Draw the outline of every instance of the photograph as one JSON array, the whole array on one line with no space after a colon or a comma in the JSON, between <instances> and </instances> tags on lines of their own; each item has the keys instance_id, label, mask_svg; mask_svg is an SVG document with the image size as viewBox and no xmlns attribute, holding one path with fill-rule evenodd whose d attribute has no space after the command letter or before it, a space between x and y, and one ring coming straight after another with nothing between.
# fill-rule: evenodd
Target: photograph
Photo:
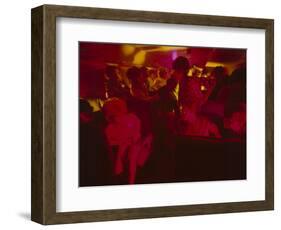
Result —
<instances>
[{"instance_id":1,"label":"photograph","mask_svg":"<svg viewBox=\"0 0 281 230\"><path fill-rule=\"evenodd\" d=\"M247 180L246 169L246 130L247 123L246 112L247 49L242 49L227 47L206 47L167 45L115 43L107 43L87 41L79 41L78 45L79 79L79 125L79 187L94 186L147 184L231 180Z\"/></svg>"},{"instance_id":2,"label":"photograph","mask_svg":"<svg viewBox=\"0 0 281 230\"><path fill-rule=\"evenodd\" d=\"M48 4L32 8L31 13L31 214L31 221L45 225L141 219L274 210L274 27L275 19L271 17L265 18L246 13L229 14L229 11L206 14L187 13L177 12L156 11L149 6L150 12L144 9L108 8Z\"/></svg>"}]
</instances>

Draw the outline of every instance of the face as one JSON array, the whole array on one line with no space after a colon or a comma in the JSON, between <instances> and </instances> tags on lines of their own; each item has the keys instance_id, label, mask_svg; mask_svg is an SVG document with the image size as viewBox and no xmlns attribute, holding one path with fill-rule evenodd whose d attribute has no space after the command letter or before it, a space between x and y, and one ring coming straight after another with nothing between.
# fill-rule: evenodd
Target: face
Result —
<instances>
[{"instance_id":1,"label":"face","mask_svg":"<svg viewBox=\"0 0 281 230\"><path fill-rule=\"evenodd\" d=\"M168 78L168 72L165 70L160 70L159 73L159 77L165 80L169 79Z\"/></svg>"},{"instance_id":2,"label":"face","mask_svg":"<svg viewBox=\"0 0 281 230\"><path fill-rule=\"evenodd\" d=\"M147 78L147 74L143 73L142 73L138 75L136 79L136 80L138 84L142 84L146 82Z\"/></svg>"}]
</instances>

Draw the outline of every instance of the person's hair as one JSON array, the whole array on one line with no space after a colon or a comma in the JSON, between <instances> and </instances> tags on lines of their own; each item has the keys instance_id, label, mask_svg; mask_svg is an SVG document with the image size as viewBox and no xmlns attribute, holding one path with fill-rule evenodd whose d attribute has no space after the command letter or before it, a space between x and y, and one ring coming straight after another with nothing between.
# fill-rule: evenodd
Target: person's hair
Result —
<instances>
[{"instance_id":1,"label":"person's hair","mask_svg":"<svg viewBox=\"0 0 281 230\"><path fill-rule=\"evenodd\" d=\"M80 103L79 108L80 112L85 112L90 113L92 112L92 108L87 100L81 99L80 98Z\"/></svg>"},{"instance_id":2,"label":"person's hair","mask_svg":"<svg viewBox=\"0 0 281 230\"><path fill-rule=\"evenodd\" d=\"M105 73L108 75L111 75L115 73L116 71L116 67L111 65L107 65L105 69Z\"/></svg>"},{"instance_id":3,"label":"person's hair","mask_svg":"<svg viewBox=\"0 0 281 230\"><path fill-rule=\"evenodd\" d=\"M244 85L246 85L246 67L242 66L241 67L239 66L238 68L233 71L228 79L228 82L229 84L238 83L238 82Z\"/></svg>"},{"instance_id":4,"label":"person's hair","mask_svg":"<svg viewBox=\"0 0 281 230\"><path fill-rule=\"evenodd\" d=\"M158 76L162 78L169 73L168 72L164 67L162 67L158 69Z\"/></svg>"},{"instance_id":5,"label":"person's hair","mask_svg":"<svg viewBox=\"0 0 281 230\"><path fill-rule=\"evenodd\" d=\"M190 67L189 62L187 58L182 56L177 57L173 62L173 65L172 66L174 70L187 71Z\"/></svg>"},{"instance_id":6,"label":"person's hair","mask_svg":"<svg viewBox=\"0 0 281 230\"><path fill-rule=\"evenodd\" d=\"M221 82L227 75L226 69L222 66L217 66L212 70L211 74L217 81Z\"/></svg>"},{"instance_id":7,"label":"person's hair","mask_svg":"<svg viewBox=\"0 0 281 230\"><path fill-rule=\"evenodd\" d=\"M143 66L138 70L140 70L140 74L146 75L147 77L148 73L148 68L144 66Z\"/></svg>"},{"instance_id":8,"label":"person's hair","mask_svg":"<svg viewBox=\"0 0 281 230\"><path fill-rule=\"evenodd\" d=\"M140 75L140 69L134 66L132 67L131 67L128 69L126 74L127 74L128 79L134 82L136 81L136 80Z\"/></svg>"},{"instance_id":9,"label":"person's hair","mask_svg":"<svg viewBox=\"0 0 281 230\"><path fill-rule=\"evenodd\" d=\"M119 98L110 98L110 99L106 101L103 107L103 111L108 121L109 118L109 120L115 117L126 114L127 112L127 106L125 101Z\"/></svg>"}]
</instances>

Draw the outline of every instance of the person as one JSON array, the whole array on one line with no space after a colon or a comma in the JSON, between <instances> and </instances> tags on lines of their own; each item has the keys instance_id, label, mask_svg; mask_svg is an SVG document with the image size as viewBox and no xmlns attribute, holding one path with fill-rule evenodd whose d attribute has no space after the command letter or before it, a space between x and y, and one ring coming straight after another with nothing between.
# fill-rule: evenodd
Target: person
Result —
<instances>
[{"instance_id":1,"label":"person","mask_svg":"<svg viewBox=\"0 0 281 230\"><path fill-rule=\"evenodd\" d=\"M142 167L146 161L150 153L151 144L152 140L150 136L144 139L141 138L141 122L135 114L128 112L126 103L124 100L117 98L110 98L104 105L103 110L107 123L105 130L105 135L108 146L108 151L112 162L113 172L115 176L122 175L127 167L128 169L128 184L135 184L137 166Z\"/></svg>"},{"instance_id":2,"label":"person","mask_svg":"<svg viewBox=\"0 0 281 230\"><path fill-rule=\"evenodd\" d=\"M162 67L158 69L158 76L156 80L156 84L155 82L156 88L157 90L162 87L166 85L169 78L169 74L167 69L163 67Z\"/></svg>"},{"instance_id":3,"label":"person","mask_svg":"<svg viewBox=\"0 0 281 230\"><path fill-rule=\"evenodd\" d=\"M169 77L165 76L166 80L167 78L166 84L157 91L159 98L154 104L153 109L152 115L153 123L153 129L158 139L157 141L161 144L164 144L168 148L172 149L172 137L177 131L177 119L180 113L179 100L179 85L182 79L187 72L189 67L188 60L184 57L180 56L174 60L172 65L173 69L173 74Z\"/></svg>"},{"instance_id":4,"label":"person","mask_svg":"<svg viewBox=\"0 0 281 230\"><path fill-rule=\"evenodd\" d=\"M221 134L216 124L212 122L209 118L201 113L201 107L206 101L211 91L211 88L209 93L202 92L201 87L201 83L200 78L196 77L190 77L186 78L184 86L182 89L184 89L184 94L181 94L181 104L182 108L179 120L180 133L183 135L193 136L221 138Z\"/></svg>"},{"instance_id":5,"label":"person","mask_svg":"<svg viewBox=\"0 0 281 230\"><path fill-rule=\"evenodd\" d=\"M88 101L84 99L80 99L79 112L80 116L79 129L79 185L82 186L98 185L102 184L105 185L110 183L111 177L109 163L110 161L106 153L106 147L104 139L103 131L104 121L101 111L93 112L92 108L88 102Z\"/></svg>"},{"instance_id":6,"label":"person","mask_svg":"<svg viewBox=\"0 0 281 230\"><path fill-rule=\"evenodd\" d=\"M80 98L79 103L79 119L81 124L87 124L91 122L93 118L92 113L92 108L87 100L86 100L82 98Z\"/></svg>"},{"instance_id":7,"label":"person","mask_svg":"<svg viewBox=\"0 0 281 230\"><path fill-rule=\"evenodd\" d=\"M150 74L154 77L149 77L148 80L150 80L150 92L157 92L160 88L164 87L167 83L168 78L169 80L169 75L167 69L163 67L161 67L155 72L157 73L153 72Z\"/></svg>"},{"instance_id":8,"label":"person","mask_svg":"<svg viewBox=\"0 0 281 230\"><path fill-rule=\"evenodd\" d=\"M227 86L223 88L220 92L218 96L224 105L224 125L226 136L233 137L244 138L246 135L246 67L242 65L235 69L232 73L228 79Z\"/></svg>"},{"instance_id":9,"label":"person","mask_svg":"<svg viewBox=\"0 0 281 230\"><path fill-rule=\"evenodd\" d=\"M209 97L209 100L213 100L214 101L216 100L221 89L224 87L226 79L227 79L227 74L226 69L222 66L216 66L211 73L210 78L215 80L216 82L214 89L213 88L212 92Z\"/></svg>"},{"instance_id":10,"label":"person","mask_svg":"<svg viewBox=\"0 0 281 230\"><path fill-rule=\"evenodd\" d=\"M108 65L107 66L105 70L106 78L106 83L107 97L109 98L113 97L126 98L129 92L129 90L126 86L122 81L120 74L116 66Z\"/></svg>"},{"instance_id":11,"label":"person","mask_svg":"<svg viewBox=\"0 0 281 230\"><path fill-rule=\"evenodd\" d=\"M157 90L156 84L157 82L157 71L154 69L150 69L149 71L148 69L147 80L147 81L149 92L153 92Z\"/></svg>"},{"instance_id":12,"label":"person","mask_svg":"<svg viewBox=\"0 0 281 230\"><path fill-rule=\"evenodd\" d=\"M217 99L225 105L225 107L228 107L233 105L238 104L241 102L246 103L246 67L243 65L237 67L227 79L225 87L224 87L218 92Z\"/></svg>"},{"instance_id":13,"label":"person","mask_svg":"<svg viewBox=\"0 0 281 230\"><path fill-rule=\"evenodd\" d=\"M143 68L139 68L134 66L130 68L129 68L127 72L127 76L128 78L131 82L131 92L130 97L128 97L127 103L129 110L136 114L139 119L140 119L142 128L141 132L143 137L148 136L146 135L151 135L152 124L151 123L151 104L156 100L157 100L158 95L150 95L149 92L147 85L147 77L145 73L145 69Z\"/></svg>"},{"instance_id":14,"label":"person","mask_svg":"<svg viewBox=\"0 0 281 230\"><path fill-rule=\"evenodd\" d=\"M180 120L181 122L181 134L189 136L210 137L221 138L221 135L219 130L216 124L214 123L209 119L207 117L200 114L188 107L183 107Z\"/></svg>"},{"instance_id":15,"label":"person","mask_svg":"<svg viewBox=\"0 0 281 230\"><path fill-rule=\"evenodd\" d=\"M92 74L90 80L86 82L87 87L89 92L88 93L86 98L92 108L93 112L96 112L101 111L103 105L105 100L106 100L106 88L105 84L106 80L103 69L95 69Z\"/></svg>"},{"instance_id":16,"label":"person","mask_svg":"<svg viewBox=\"0 0 281 230\"><path fill-rule=\"evenodd\" d=\"M225 116L224 108L225 110L224 105L218 96L223 89L225 88L226 84L227 77L227 73L226 69L222 66L216 66L211 72L209 76L210 77L202 78L206 81L202 84L206 87L206 93L208 97L206 97L205 103L202 105L201 110L201 114L203 114L207 116L210 120L216 124L220 131L220 133L223 133L224 129L223 124L224 114Z\"/></svg>"},{"instance_id":17,"label":"person","mask_svg":"<svg viewBox=\"0 0 281 230\"><path fill-rule=\"evenodd\" d=\"M228 137L245 137L246 133L246 104L241 102L242 103L236 104L236 106L232 108L232 111L227 111L226 115L223 121L224 126L226 135Z\"/></svg>"},{"instance_id":18,"label":"person","mask_svg":"<svg viewBox=\"0 0 281 230\"><path fill-rule=\"evenodd\" d=\"M150 100L150 98L147 83L147 77L144 68L141 68L141 69L135 66L131 67L127 70L127 77L130 81L131 85L130 91L131 95L132 96L138 99L145 100Z\"/></svg>"},{"instance_id":19,"label":"person","mask_svg":"<svg viewBox=\"0 0 281 230\"><path fill-rule=\"evenodd\" d=\"M165 112L171 112L176 114L177 116L179 113L180 108L179 102L180 86L182 83L183 78L187 75L189 68L189 64L188 59L182 56L178 56L174 61L172 65L173 69L173 72L171 76L167 81L166 85L159 89L160 101L160 108Z\"/></svg>"}]
</instances>

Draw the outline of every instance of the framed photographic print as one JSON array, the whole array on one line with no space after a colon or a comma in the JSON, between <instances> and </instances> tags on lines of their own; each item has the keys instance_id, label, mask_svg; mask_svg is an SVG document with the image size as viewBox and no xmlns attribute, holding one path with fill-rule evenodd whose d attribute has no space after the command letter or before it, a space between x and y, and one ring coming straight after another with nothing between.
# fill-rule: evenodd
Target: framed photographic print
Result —
<instances>
[{"instance_id":1,"label":"framed photographic print","mask_svg":"<svg viewBox=\"0 0 281 230\"><path fill-rule=\"evenodd\" d=\"M274 44L274 21L270 19L247 18L155 12L49 5L32 8L32 211L31 219L42 224L54 224L177 216L267 210L274 210L274 100L273 96Z\"/></svg>"}]
</instances>

